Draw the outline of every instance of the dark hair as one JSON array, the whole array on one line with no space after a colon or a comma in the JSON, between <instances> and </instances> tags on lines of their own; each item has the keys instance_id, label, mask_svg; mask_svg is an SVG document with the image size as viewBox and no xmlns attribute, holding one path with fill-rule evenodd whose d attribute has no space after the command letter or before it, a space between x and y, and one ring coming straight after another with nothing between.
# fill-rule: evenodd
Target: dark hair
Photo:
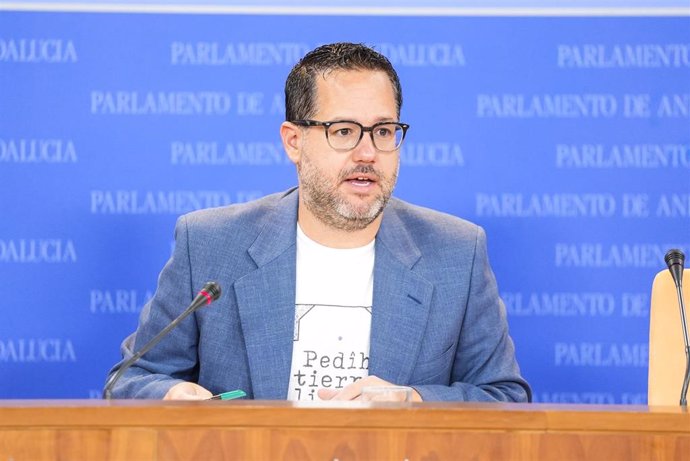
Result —
<instances>
[{"instance_id":1,"label":"dark hair","mask_svg":"<svg viewBox=\"0 0 690 461\"><path fill-rule=\"evenodd\" d=\"M285 102L286 120L298 120L310 118L316 110L316 76L337 70L365 70L382 71L386 73L393 87L396 100L396 110L399 117L402 104L402 91L398 75L389 60L384 56L366 45L350 43L334 43L321 46L306 54L293 68L288 76L285 86Z\"/></svg>"}]
</instances>

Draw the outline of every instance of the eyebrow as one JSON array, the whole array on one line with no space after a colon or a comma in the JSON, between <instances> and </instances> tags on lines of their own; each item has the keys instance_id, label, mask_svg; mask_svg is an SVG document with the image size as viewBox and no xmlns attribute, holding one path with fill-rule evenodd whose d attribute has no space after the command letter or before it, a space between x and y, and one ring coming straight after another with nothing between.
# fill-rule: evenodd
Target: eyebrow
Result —
<instances>
[{"instance_id":1,"label":"eyebrow","mask_svg":"<svg viewBox=\"0 0 690 461\"><path fill-rule=\"evenodd\" d=\"M329 121L356 121L360 123L363 123L356 118L352 117L339 116L335 116L331 118L330 117ZM398 122L397 118L385 117L380 117L377 119L375 119L374 124L376 123L385 122Z\"/></svg>"}]
</instances>

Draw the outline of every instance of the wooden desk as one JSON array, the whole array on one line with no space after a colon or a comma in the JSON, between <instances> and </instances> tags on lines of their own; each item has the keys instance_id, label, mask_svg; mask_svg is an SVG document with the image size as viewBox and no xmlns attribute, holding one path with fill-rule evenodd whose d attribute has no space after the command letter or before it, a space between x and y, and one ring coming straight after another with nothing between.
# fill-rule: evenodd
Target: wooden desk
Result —
<instances>
[{"instance_id":1,"label":"wooden desk","mask_svg":"<svg viewBox=\"0 0 690 461\"><path fill-rule=\"evenodd\" d=\"M0 401L0 460L127 460L336 460L548 460L690 460L690 415L678 407L610 406L523 404L459 404L431 403L409 404L404 408L393 404L348 402L326 406L285 402L243 401L171 402L149 401L45 400L41 401Z\"/></svg>"}]
</instances>

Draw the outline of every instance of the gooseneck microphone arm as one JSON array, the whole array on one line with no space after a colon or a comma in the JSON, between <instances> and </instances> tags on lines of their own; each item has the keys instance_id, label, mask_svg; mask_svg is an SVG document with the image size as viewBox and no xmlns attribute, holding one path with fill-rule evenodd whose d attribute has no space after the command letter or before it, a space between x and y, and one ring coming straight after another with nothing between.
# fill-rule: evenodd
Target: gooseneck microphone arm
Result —
<instances>
[{"instance_id":1,"label":"gooseneck microphone arm","mask_svg":"<svg viewBox=\"0 0 690 461\"><path fill-rule=\"evenodd\" d=\"M127 369L128 369L147 352L159 342L186 317L203 306L208 305L219 298L221 294L221 289L219 284L215 282L207 282L204 286L198 293L190 305L176 318L169 324L164 329L148 342L137 352L120 366L118 370L108 378L104 387L103 396L104 399L110 400L112 396L112 390L114 386Z\"/></svg>"},{"instance_id":2,"label":"gooseneck microphone arm","mask_svg":"<svg viewBox=\"0 0 690 461\"><path fill-rule=\"evenodd\" d=\"M690 343L688 337L688 331L686 319L682 283L685 256L681 250L675 249L670 249L665 256L665 261L671 273L676 289L680 311L682 329L683 333L686 361L686 365L680 398L680 406L687 406L687 394L690 381Z\"/></svg>"}]
</instances>

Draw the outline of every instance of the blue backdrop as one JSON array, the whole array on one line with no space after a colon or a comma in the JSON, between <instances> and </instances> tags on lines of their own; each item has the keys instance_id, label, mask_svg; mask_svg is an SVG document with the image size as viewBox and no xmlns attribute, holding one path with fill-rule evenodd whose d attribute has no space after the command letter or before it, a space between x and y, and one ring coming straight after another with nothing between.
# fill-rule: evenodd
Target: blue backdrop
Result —
<instances>
[{"instance_id":1,"label":"blue backdrop","mask_svg":"<svg viewBox=\"0 0 690 461\"><path fill-rule=\"evenodd\" d=\"M0 12L0 398L98 398L107 369L119 358L119 342L135 328L139 311L155 288L157 275L170 254L175 217L192 209L245 201L295 185L297 179L280 146L278 127L283 118L282 88L289 69L304 52L324 42L362 41L386 53L398 70L405 90L402 120L410 124L396 196L475 221L487 229L490 256L506 305L521 367L539 402L645 403L646 399L649 293L654 273L664 268L663 255L671 246L690 251L690 17L498 17L254 15Z\"/></svg>"}]
</instances>

